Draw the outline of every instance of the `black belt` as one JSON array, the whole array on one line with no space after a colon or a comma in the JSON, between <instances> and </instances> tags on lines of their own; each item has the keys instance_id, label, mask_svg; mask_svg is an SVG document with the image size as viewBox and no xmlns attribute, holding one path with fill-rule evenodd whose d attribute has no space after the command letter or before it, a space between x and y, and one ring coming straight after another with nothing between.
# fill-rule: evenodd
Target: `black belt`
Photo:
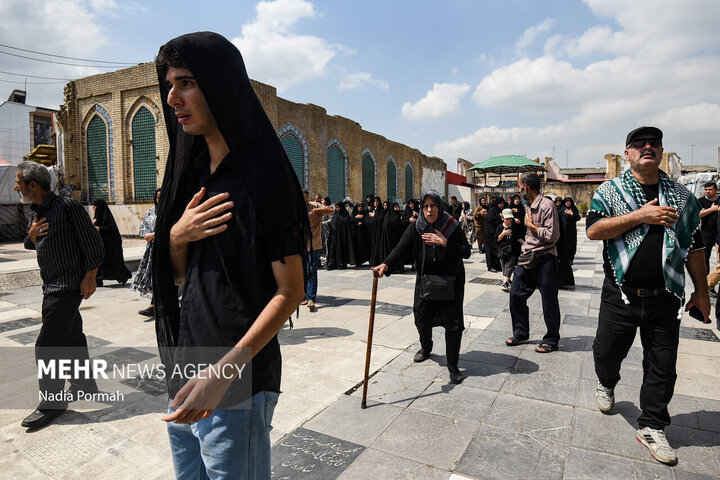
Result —
<instances>
[{"instance_id":1,"label":"black belt","mask_svg":"<svg viewBox=\"0 0 720 480\"><path fill-rule=\"evenodd\" d=\"M666 293L667 290L664 288L654 289L650 289L636 288L627 286L623 286L622 289L625 293L629 293L639 297L651 297L660 295Z\"/></svg>"}]
</instances>

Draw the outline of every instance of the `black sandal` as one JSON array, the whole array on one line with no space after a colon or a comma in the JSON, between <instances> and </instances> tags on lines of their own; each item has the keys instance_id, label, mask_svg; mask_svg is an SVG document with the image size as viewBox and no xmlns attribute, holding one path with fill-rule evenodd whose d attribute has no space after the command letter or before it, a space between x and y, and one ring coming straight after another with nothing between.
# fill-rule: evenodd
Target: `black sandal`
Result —
<instances>
[{"instance_id":1,"label":"black sandal","mask_svg":"<svg viewBox=\"0 0 720 480\"><path fill-rule=\"evenodd\" d=\"M511 336L513 337L508 338L505 342L507 346L515 346L520 345L528 341L530 337L523 337L516 335Z\"/></svg>"},{"instance_id":2,"label":"black sandal","mask_svg":"<svg viewBox=\"0 0 720 480\"><path fill-rule=\"evenodd\" d=\"M558 345L551 345L544 343L540 345L534 350L539 353L549 353L558 350Z\"/></svg>"}]
</instances>

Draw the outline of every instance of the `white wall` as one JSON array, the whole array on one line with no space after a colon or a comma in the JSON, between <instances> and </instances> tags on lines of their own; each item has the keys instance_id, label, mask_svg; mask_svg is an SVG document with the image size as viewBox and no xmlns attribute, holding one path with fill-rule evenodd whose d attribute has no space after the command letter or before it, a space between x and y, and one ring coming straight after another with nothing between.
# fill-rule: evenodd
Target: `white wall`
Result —
<instances>
[{"instance_id":1,"label":"white wall","mask_svg":"<svg viewBox=\"0 0 720 480\"><path fill-rule=\"evenodd\" d=\"M22 161L24 156L30 153L33 134L30 123L30 112L34 111L36 107L13 102L4 102L0 107L0 157L13 164L16 164Z\"/></svg>"},{"instance_id":2,"label":"white wall","mask_svg":"<svg viewBox=\"0 0 720 480\"><path fill-rule=\"evenodd\" d=\"M474 196L471 187L462 186L451 184L447 184L447 194L448 202L453 195L456 196L459 202L467 201L472 207L476 207Z\"/></svg>"},{"instance_id":3,"label":"white wall","mask_svg":"<svg viewBox=\"0 0 720 480\"><path fill-rule=\"evenodd\" d=\"M151 203L139 203L137 204L110 204L109 207L118 227L120 234L124 236L138 236L140 226L145 214L153 204ZM84 207L92 220L94 213L91 204Z\"/></svg>"},{"instance_id":4,"label":"white wall","mask_svg":"<svg viewBox=\"0 0 720 480\"><path fill-rule=\"evenodd\" d=\"M418 195L418 197L429 190L436 190L441 196L441 197L445 195L445 191L446 175L444 170L437 170L426 167L422 167L422 178L421 191Z\"/></svg>"}]
</instances>

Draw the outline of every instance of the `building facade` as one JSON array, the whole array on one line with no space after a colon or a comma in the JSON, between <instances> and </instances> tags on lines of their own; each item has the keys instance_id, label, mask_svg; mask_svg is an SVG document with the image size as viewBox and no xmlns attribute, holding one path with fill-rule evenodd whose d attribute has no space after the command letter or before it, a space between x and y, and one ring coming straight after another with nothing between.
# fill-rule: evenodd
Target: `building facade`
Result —
<instances>
[{"instance_id":1,"label":"building facade","mask_svg":"<svg viewBox=\"0 0 720 480\"><path fill-rule=\"evenodd\" d=\"M151 204L154 191L161 183L169 149L154 63L146 63L118 71L82 78L68 83L65 89L65 102L56 116L63 144L65 185L72 188L73 197L83 202L105 199L111 205L122 234L134 234L144 213ZM441 159L424 155L420 151L365 130L355 121L339 116L330 116L324 108L310 104L298 104L279 97L274 87L252 80L253 86L290 160L301 186L313 196L317 193L329 196L335 202L349 196L353 201L363 200L368 192L403 203L407 198L418 197L428 185L444 192L446 164Z\"/></svg>"}]
</instances>

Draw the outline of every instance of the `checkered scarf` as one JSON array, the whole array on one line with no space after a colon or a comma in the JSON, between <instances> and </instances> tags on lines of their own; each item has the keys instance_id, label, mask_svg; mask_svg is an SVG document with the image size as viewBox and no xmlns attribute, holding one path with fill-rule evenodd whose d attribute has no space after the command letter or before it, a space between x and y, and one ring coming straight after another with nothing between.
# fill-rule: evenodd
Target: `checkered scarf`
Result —
<instances>
[{"instance_id":1,"label":"checkered scarf","mask_svg":"<svg viewBox=\"0 0 720 480\"><path fill-rule=\"evenodd\" d=\"M684 265L688 250L692 244L694 233L700 225L700 204L687 188L669 178L665 172L659 170L659 205L674 207L679 217L674 225L665 229L662 259L666 289L680 298L684 298L684 288L685 282ZM604 217L620 216L640 208L648 202L641 185L628 169L621 176L605 182L597 189L592 200L590 210L598 213ZM649 225L641 224L619 236L606 242L608 252L618 285L622 285L626 272L633 258L649 229Z\"/></svg>"}]
</instances>

